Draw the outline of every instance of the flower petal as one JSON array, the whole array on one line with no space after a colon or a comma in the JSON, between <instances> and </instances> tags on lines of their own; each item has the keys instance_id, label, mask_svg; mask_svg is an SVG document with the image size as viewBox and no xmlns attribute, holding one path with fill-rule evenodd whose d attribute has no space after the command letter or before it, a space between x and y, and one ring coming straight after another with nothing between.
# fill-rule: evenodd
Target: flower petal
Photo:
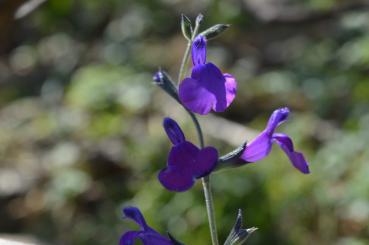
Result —
<instances>
[{"instance_id":1,"label":"flower petal","mask_svg":"<svg viewBox=\"0 0 369 245\"><path fill-rule=\"evenodd\" d=\"M200 178L205 176L209 174L216 166L218 158L218 151L213 147L206 147L202 149L201 149L196 159L196 164L193 168L193 174L196 178Z\"/></svg>"},{"instance_id":2,"label":"flower petal","mask_svg":"<svg viewBox=\"0 0 369 245\"><path fill-rule=\"evenodd\" d=\"M193 144L187 141L183 142L183 143L173 146L170 152L169 151L168 162L168 167L170 167L182 170L183 172L187 172L192 173L192 168L195 164L194 159L196 159L198 154L199 154L200 149Z\"/></svg>"},{"instance_id":3,"label":"flower petal","mask_svg":"<svg viewBox=\"0 0 369 245\"><path fill-rule=\"evenodd\" d=\"M208 64L195 66L192 70L191 78L187 78L182 81L179 88L179 96L181 101L185 107L192 111L203 115L209 113L211 109L217 112L223 112L228 107L235 97L236 85L235 80L232 76L227 74L224 76L218 68L213 63L206 63Z\"/></svg>"},{"instance_id":4,"label":"flower petal","mask_svg":"<svg viewBox=\"0 0 369 245\"><path fill-rule=\"evenodd\" d=\"M121 236L120 243L118 244L123 245L134 245L135 239L140 237L138 236L143 232L141 231L129 231L125 233Z\"/></svg>"},{"instance_id":5,"label":"flower petal","mask_svg":"<svg viewBox=\"0 0 369 245\"><path fill-rule=\"evenodd\" d=\"M214 94L210 93L198 80L190 78L185 78L179 86L179 97L182 103L185 107L191 111L199 114L204 115L209 113L213 105L216 101Z\"/></svg>"},{"instance_id":6,"label":"flower petal","mask_svg":"<svg viewBox=\"0 0 369 245\"><path fill-rule=\"evenodd\" d=\"M269 134L273 134L275 129L282 123L287 120L289 113L289 109L286 107L282 108L280 108L274 111L270 117L266 128L265 131L269 133Z\"/></svg>"},{"instance_id":7,"label":"flower petal","mask_svg":"<svg viewBox=\"0 0 369 245\"><path fill-rule=\"evenodd\" d=\"M204 36L200 35L198 35L193 42L192 47L192 61L194 66L206 64L206 40Z\"/></svg>"},{"instance_id":8,"label":"flower petal","mask_svg":"<svg viewBox=\"0 0 369 245\"><path fill-rule=\"evenodd\" d=\"M309 166L308 162L305 159L303 154L299 152L296 152L294 149L293 143L290 137L285 134L279 133L274 133L273 138L279 145L283 150L289 158L294 167L303 173L306 174L310 173Z\"/></svg>"},{"instance_id":9,"label":"flower petal","mask_svg":"<svg viewBox=\"0 0 369 245\"><path fill-rule=\"evenodd\" d=\"M169 239L165 237L160 235L159 233L155 233L140 231L129 231L124 234L123 235L120 240L120 245L133 245L135 244L135 240L138 239L142 241L143 245L173 245L173 244Z\"/></svg>"},{"instance_id":10,"label":"flower petal","mask_svg":"<svg viewBox=\"0 0 369 245\"><path fill-rule=\"evenodd\" d=\"M143 245L174 245L172 241L171 241L165 237L162 236L158 234L145 233L140 235L140 238L143 243Z\"/></svg>"},{"instance_id":11,"label":"flower petal","mask_svg":"<svg viewBox=\"0 0 369 245\"><path fill-rule=\"evenodd\" d=\"M126 218L132 219L134 221L139 225L142 230L152 230L146 223L146 222L142 214L138 208L134 207L127 207L123 209L123 212Z\"/></svg>"},{"instance_id":12,"label":"flower petal","mask_svg":"<svg viewBox=\"0 0 369 245\"><path fill-rule=\"evenodd\" d=\"M227 108L230 105L234 99L236 95L237 89L237 83L235 78L230 74L225 73L223 75L225 79L226 95Z\"/></svg>"},{"instance_id":13,"label":"flower petal","mask_svg":"<svg viewBox=\"0 0 369 245\"><path fill-rule=\"evenodd\" d=\"M169 118L165 118L163 121L163 126L168 136L168 137L174 145L176 145L185 141L185 137L183 133L183 132L179 126L173 119Z\"/></svg>"},{"instance_id":14,"label":"flower petal","mask_svg":"<svg viewBox=\"0 0 369 245\"><path fill-rule=\"evenodd\" d=\"M193 174L196 163L196 159L198 155L200 150L196 146L189 142L185 141L183 143L173 146L169 154L167 168L161 170L158 177L163 186L169 190L174 191L185 191L192 187L195 181Z\"/></svg>"},{"instance_id":15,"label":"flower petal","mask_svg":"<svg viewBox=\"0 0 369 245\"><path fill-rule=\"evenodd\" d=\"M212 107L214 111L219 112L223 112L227 107L227 100L226 95L227 97L226 88L226 80L218 67L211 63L206 64L197 66L192 69L191 77L199 82L200 86L204 88L215 97L215 101L213 101Z\"/></svg>"},{"instance_id":16,"label":"flower petal","mask_svg":"<svg viewBox=\"0 0 369 245\"><path fill-rule=\"evenodd\" d=\"M263 131L263 132L247 145L245 150L241 156L240 158L247 162L254 162L262 159L267 156L270 152L272 147L272 142L271 138L267 132Z\"/></svg>"},{"instance_id":17,"label":"flower petal","mask_svg":"<svg viewBox=\"0 0 369 245\"><path fill-rule=\"evenodd\" d=\"M189 189L193 186L195 182L195 178L187 172L183 172L178 170L178 169L168 167L168 168L161 170L158 176L158 178L162 185L167 189L171 191L181 192L185 191Z\"/></svg>"},{"instance_id":18,"label":"flower petal","mask_svg":"<svg viewBox=\"0 0 369 245\"><path fill-rule=\"evenodd\" d=\"M169 239L161 235L156 231L147 225L143 216L139 209L135 207L128 207L123 209L123 212L127 218L129 218L135 221L141 227L141 231L129 231L123 234L120 239L120 245L134 245L136 239L140 239L144 245L175 245Z\"/></svg>"}]
</instances>

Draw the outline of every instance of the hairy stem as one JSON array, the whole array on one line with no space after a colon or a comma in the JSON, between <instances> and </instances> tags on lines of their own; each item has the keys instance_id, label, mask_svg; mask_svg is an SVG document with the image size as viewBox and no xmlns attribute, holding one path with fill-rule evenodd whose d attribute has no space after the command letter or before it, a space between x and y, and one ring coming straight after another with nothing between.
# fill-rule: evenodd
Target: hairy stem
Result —
<instances>
[{"instance_id":1,"label":"hairy stem","mask_svg":"<svg viewBox=\"0 0 369 245\"><path fill-rule=\"evenodd\" d=\"M212 245L219 245L219 244L216 225L215 212L213 199L211 189L210 175L207 176L202 178L203 189L204 193L207 212L210 231L212 243ZM197 131L198 136L201 148L205 147L204 146L204 140L200 123L198 122L197 118L191 111L187 110L192 119L194 124Z\"/></svg>"},{"instance_id":2,"label":"hairy stem","mask_svg":"<svg viewBox=\"0 0 369 245\"><path fill-rule=\"evenodd\" d=\"M181 64L179 72L177 84L179 85L182 80L183 80L186 74L188 67L188 63L190 54L191 46L192 48L192 43L197 34L199 30L201 20L199 18L199 21L196 21L196 24L192 34L191 40L188 41L186 48Z\"/></svg>"},{"instance_id":3,"label":"hairy stem","mask_svg":"<svg viewBox=\"0 0 369 245\"><path fill-rule=\"evenodd\" d=\"M177 84L179 85L180 83L184 78L187 70L189 57L190 52L192 44L192 40L188 41L186 49L181 63L178 79Z\"/></svg>"},{"instance_id":4,"label":"hairy stem","mask_svg":"<svg viewBox=\"0 0 369 245\"><path fill-rule=\"evenodd\" d=\"M202 180L203 187L205 198L207 212L210 231L212 243L214 245L219 245L215 216L215 212L213 199L211 190L210 179L210 174L209 176L203 177Z\"/></svg>"},{"instance_id":5,"label":"hairy stem","mask_svg":"<svg viewBox=\"0 0 369 245\"><path fill-rule=\"evenodd\" d=\"M209 175L202 178L203 189L204 193L206 206L211 237L212 245L219 245L216 225L214 204L211 190L210 175ZM203 17L200 13L196 20L196 24L194 30L192 34L191 40L188 41L186 49L182 60L180 69L178 77L178 85L183 80L186 75L187 71L189 57L192 43L196 36L199 30L200 24ZM192 120L195 126L199 140L200 146L202 148L204 148L204 139L200 123L194 113L185 108Z\"/></svg>"},{"instance_id":6,"label":"hairy stem","mask_svg":"<svg viewBox=\"0 0 369 245\"><path fill-rule=\"evenodd\" d=\"M200 147L203 148L204 146L204 140L202 131L201 126L197 118L194 113L193 113L190 111L186 109L186 110L190 116L195 126L197 133L199 141Z\"/></svg>"}]
</instances>

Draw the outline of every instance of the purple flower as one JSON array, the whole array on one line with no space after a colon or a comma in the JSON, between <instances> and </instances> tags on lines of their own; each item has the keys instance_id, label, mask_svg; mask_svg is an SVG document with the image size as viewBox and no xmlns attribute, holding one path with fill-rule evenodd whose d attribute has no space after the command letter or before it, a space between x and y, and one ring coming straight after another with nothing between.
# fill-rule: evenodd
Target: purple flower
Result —
<instances>
[{"instance_id":1,"label":"purple flower","mask_svg":"<svg viewBox=\"0 0 369 245\"><path fill-rule=\"evenodd\" d=\"M223 112L232 102L236 96L237 84L235 78L229 74L222 74L218 67L211 63L206 63L206 40L204 36L198 35L193 42L192 51L192 59L193 65L191 77L188 77L183 80L179 86L179 97L183 105L188 109L193 112L204 115L209 113L211 109L217 112Z\"/></svg>"},{"instance_id":2,"label":"purple flower","mask_svg":"<svg viewBox=\"0 0 369 245\"><path fill-rule=\"evenodd\" d=\"M187 141L182 131L177 123L173 119L165 118L163 122L163 125L166 132L173 145L168 157L167 163L167 167L161 170L158 176L158 179L167 190L181 192L190 189L194 184L196 180L209 174L216 166L218 158L218 153L216 149L212 147L207 147L200 149L193 144Z\"/></svg>"},{"instance_id":3,"label":"purple flower","mask_svg":"<svg viewBox=\"0 0 369 245\"><path fill-rule=\"evenodd\" d=\"M123 234L120 240L120 245L131 245L135 244L135 240L138 239L145 245L173 245L175 244L172 240L161 235L156 231L149 226L147 224L142 214L138 208L134 207L128 207L123 209L123 212L126 218L128 218L136 222L140 227L140 231L129 231Z\"/></svg>"},{"instance_id":4,"label":"purple flower","mask_svg":"<svg viewBox=\"0 0 369 245\"><path fill-rule=\"evenodd\" d=\"M293 166L303 173L306 174L310 173L309 166L302 153L298 152L294 150L293 142L288 135L281 133L274 133L275 129L287 119L289 112L289 108L281 108L274 111L270 118L266 127L257 137L248 144L245 150L242 154L240 158L247 162L255 162L260 160L267 156L270 153L273 143L277 143L287 155Z\"/></svg>"}]
</instances>

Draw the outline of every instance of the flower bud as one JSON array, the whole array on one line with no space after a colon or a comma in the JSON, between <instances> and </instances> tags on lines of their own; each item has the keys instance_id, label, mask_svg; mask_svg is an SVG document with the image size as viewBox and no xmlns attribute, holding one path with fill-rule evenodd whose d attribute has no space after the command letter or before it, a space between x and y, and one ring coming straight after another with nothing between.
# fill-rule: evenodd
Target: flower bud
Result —
<instances>
[{"instance_id":1,"label":"flower bud","mask_svg":"<svg viewBox=\"0 0 369 245\"><path fill-rule=\"evenodd\" d=\"M227 29L231 26L227 24L218 24L209 28L201 33L199 34L202 35L208 40L215 38L225 31Z\"/></svg>"},{"instance_id":2,"label":"flower bud","mask_svg":"<svg viewBox=\"0 0 369 245\"><path fill-rule=\"evenodd\" d=\"M178 95L178 92L176 87L167 73L161 70L159 70L153 77L153 79L156 85L157 85L161 88L169 95L173 98L180 103Z\"/></svg>"}]
</instances>

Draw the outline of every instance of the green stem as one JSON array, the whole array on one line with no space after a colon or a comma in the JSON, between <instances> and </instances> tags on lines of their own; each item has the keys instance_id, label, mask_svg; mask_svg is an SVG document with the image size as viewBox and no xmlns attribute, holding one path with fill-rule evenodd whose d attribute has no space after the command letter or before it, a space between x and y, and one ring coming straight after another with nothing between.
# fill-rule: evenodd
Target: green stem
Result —
<instances>
[{"instance_id":1,"label":"green stem","mask_svg":"<svg viewBox=\"0 0 369 245\"><path fill-rule=\"evenodd\" d=\"M215 214L214 204L211 190L210 179L210 175L207 176L202 178L202 181L205 198L206 205L208 218L212 243L214 245L219 245L219 241L218 240L216 223Z\"/></svg>"},{"instance_id":2,"label":"green stem","mask_svg":"<svg viewBox=\"0 0 369 245\"><path fill-rule=\"evenodd\" d=\"M184 78L185 77L188 66L188 64L189 56L192 44L192 40L189 40L187 44L187 45L181 64L178 79L177 83L179 86L179 84Z\"/></svg>"},{"instance_id":3,"label":"green stem","mask_svg":"<svg viewBox=\"0 0 369 245\"><path fill-rule=\"evenodd\" d=\"M204 140L202 131L201 126L198 120L194 114L190 111L187 108L186 110L190 116L195 126L197 133L199 141L200 147L203 148L204 146Z\"/></svg>"},{"instance_id":4,"label":"green stem","mask_svg":"<svg viewBox=\"0 0 369 245\"><path fill-rule=\"evenodd\" d=\"M216 224L214 204L211 190L210 175L209 175L202 178L203 189L204 193L206 206L211 237L212 245L219 245ZM198 32L199 31L200 23L202 20L202 16L199 15L196 21L196 25L192 34L191 40L188 41L187 45L181 64L178 79L178 84L183 80L187 72L188 63L190 51L191 49L192 43ZM199 140L200 146L202 148L204 148L204 139L200 123L194 113L185 108L192 120L195 126Z\"/></svg>"},{"instance_id":5,"label":"green stem","mask_svg":"<svg viewBox=\"0 0 369 245\"><path fill-rule=\"evenodd\" d=\"M188 42L186 48L181 64L179 72L177 84L179 85L179 84L184 78L187 72L188 68L188 62L190 54L191 46L192 48L192 43L197 34L199 30L200 24L201 21L197 21L194 30L192 34L191 40L188 40Z\"/></svg>"},{"instance_id":6,"label":"green stem","mask_svg":"<svg viewBox=\"0 0 369 245\"><path fill-rule=\"evenodd\" d=\"M217 233L215 214L214 204L211 189L210 179L210 175L209 175L202 178L203 189L204 193L207 212L210 231L212 243L212 245L219 245L219 243ZM198 136L201 148L204 148L204 140L202 131L200 123L199 123L197 118L191 111L187 110L186 111L188 112L192 119L196 129Z\"/></svg>"}]
</instances>

